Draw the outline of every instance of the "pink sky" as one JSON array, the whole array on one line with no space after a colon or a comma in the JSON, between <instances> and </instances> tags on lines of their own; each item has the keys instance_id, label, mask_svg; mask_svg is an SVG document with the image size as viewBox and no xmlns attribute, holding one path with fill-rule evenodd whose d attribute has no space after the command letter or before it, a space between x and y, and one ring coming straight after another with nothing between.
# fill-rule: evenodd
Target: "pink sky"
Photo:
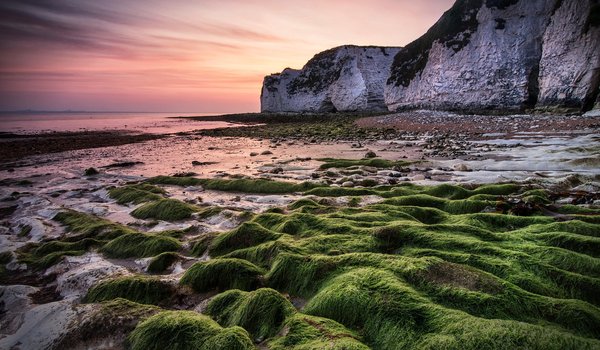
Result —
<instances>
[{"instance_id":1,"label":"pink sky","mask_svg":"<svg viewBox=\"0 0 600 350\"><path fill-rule=\"evenodd\" d=\"M422 35L452 4L453 0L372 0L368 1L316 0L295 1L277 0L150 0L140 1L118 0L2 0L0 7L0 110L33 109L42 110L150 111L197 112L231 112L258 111L261 83L265 75L281 71L285 67L300 68L316 53L342 44L402 46Z\"/></svg>"}]
</instances>

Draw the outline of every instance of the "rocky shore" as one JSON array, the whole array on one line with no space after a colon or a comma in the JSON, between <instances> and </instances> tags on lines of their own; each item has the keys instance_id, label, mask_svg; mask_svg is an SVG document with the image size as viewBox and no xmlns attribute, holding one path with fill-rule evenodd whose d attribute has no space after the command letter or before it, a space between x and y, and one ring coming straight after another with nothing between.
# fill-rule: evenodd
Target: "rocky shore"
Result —
<instances>
[{"instance_id":1,"label":"rocky shore","mask_svg":"<svg viewBox=\"0 0 600 350\"><path fill-rule=\"evenodd\" d=\"M141 142L26 156L0 171L0 349L141 349L169 347L175 339L184 349L202 345L212 349L243 349L366 348L387 349L405 341L405 348L435 344L450 348L478 348L478 335L485 334L494 347L597 348L599 344L597 237L600 209L598 117L533 115L489 117L426 111L377 115L232 115L209 118L238 123L239 127L165 135Z\"/></svg>"}]
</instances>

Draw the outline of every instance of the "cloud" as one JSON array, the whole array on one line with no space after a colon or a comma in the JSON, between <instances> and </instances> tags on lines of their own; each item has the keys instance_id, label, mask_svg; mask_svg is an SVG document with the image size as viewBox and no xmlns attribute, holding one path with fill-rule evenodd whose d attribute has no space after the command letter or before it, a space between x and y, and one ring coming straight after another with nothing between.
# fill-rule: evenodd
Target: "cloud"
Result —
<instances>
[{"instance_id":1,"label":"cloud","mask_svg":"<svg viewBox=\"0 0 600 350\"><path fill-rule=\"evenodd\" d=\"M36 105L51 99L41 97L44 91L50 96L64 95L63 101L83 95L90 102L95 95L99 100L120 93L130 96L144 92L143 98L132 98L132 106L145 98L159 99L172 98L174 107L183 102L177 96L185 95L189 104L197 94L199 102L209 98L230 102L227 94L258 98L263 75L288 67L300 67L317 52L343 44L368 44L401 45L415 38L437 19L453 0L432 0L425 3L406 0L373 0L368 2L357 0L304 0L300 2L275 0L102 0L0 0L0 110L19 101ZM20 95L18 99L6 97Z\"/></svg>"}]
</instances>

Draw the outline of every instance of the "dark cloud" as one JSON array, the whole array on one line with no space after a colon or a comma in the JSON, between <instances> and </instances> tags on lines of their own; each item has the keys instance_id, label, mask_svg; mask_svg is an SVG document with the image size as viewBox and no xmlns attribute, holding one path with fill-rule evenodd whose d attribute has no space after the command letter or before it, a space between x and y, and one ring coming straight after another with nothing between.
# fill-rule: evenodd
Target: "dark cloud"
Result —
<instances>
[{"instance_id":1,"label":"dark cloud","mask_svg":"<svg viewBox=\"0 0 600 350\"><path fill-rule=\"evenodd\" d=\"M237 40L277 41L282 39L274 35L250 30L232 25L209 23L187 23L157 14L138 15L133 13L98 7L97 4L111 7L110 2L90 3L86 1L75 2L66 0L43 1L27 0L5 0L0 2L0 49L5 52L10 52L10 48L21 47L46 50L68 48L97 51L100 55L129 56L141 56L148 50L157 49L170 50L177 41L187 41L192 44L206 44L210 47L229 49L239 48L233 44L215 41L186 39L173 36L162 36L160 41L156 41L157 36L146 36L142 35L134 37L125 33L122 29L163 28L176 33L206 35Z\"/></svg>"}]
</instances>

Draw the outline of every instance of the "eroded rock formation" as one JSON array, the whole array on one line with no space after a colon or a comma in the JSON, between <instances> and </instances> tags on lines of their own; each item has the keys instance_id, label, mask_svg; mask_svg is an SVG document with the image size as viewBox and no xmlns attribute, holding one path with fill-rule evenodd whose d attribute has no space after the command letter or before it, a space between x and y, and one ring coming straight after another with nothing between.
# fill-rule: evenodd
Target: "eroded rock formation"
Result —
<instances>
[{"instance_id":1,"label":"eroded rock formation","mask_svg":"<svg viewBox=\"0 0 600 350\"><path fill-rule=\"evenodd\" d=\"M307 63L302 70L285 69L282 73L267 76L264 81L261 98L262 111L279 112L373 111L386 108L392 111L419 108L466 111L520 111L534 108L553 111L586 111L598 105L600 86L600 0L458 0L427 33L402 49L394 48L343 46L320 53Z\"/></svg>"},{"instance_id":2,"label":"eroded rock formation","mask_svg":"<svg viewBox=\"0 0 600 350\"><path fill-rule=\"evenodd\" d=\"M563 1L559 0L459 0L425 35L410 44L395 57L385 91L385 100L390 110L410 108L429 108L455 110L520 110L537 107L565 107L577 110L590 109L597 96L599 76L600 29L598 21L598 0Z\"/></svg>"},{"instance_id":3,"label":"eroded rock formation","mask_svg":"<svg viewBox=\"0 0 600 350\"><path fill-rule=\"evenodd\" d=\"M383 98L384 85L389 75L389 70L395 54L399 52L400 48L379 47L342 46L316 54L301 70L286 68L283 72L265 77L261 95L261 111L266 112L313 112L383 110L387 109Z\"/></svg>"}]
</instances>

